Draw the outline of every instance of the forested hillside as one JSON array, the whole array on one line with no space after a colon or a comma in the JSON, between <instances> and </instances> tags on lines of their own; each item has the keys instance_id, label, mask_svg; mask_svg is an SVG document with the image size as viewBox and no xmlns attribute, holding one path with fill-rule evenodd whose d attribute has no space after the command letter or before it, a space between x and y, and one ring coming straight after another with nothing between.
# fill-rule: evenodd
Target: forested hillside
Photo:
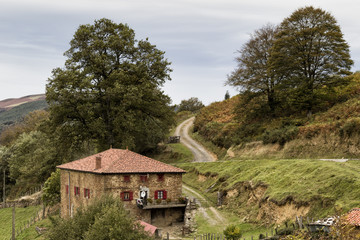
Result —
<instances>
[{"instance_id":1,"label":"forested hillside","mask_svg":"<svg viewBox=\"0 0 360 240\"><path fill-rule=\"evenodd\" d=\"M25 97L17 99L14 99L6 101L0 101L1 105L0 110L0 133L5 128L12 125L22 119L26 115L31 112L36 110L40 110L44 109L48 107L48 105L45 100L45 95L34 95L36 100L32 100L32 96Z\"/></svg>"}]
</instances>

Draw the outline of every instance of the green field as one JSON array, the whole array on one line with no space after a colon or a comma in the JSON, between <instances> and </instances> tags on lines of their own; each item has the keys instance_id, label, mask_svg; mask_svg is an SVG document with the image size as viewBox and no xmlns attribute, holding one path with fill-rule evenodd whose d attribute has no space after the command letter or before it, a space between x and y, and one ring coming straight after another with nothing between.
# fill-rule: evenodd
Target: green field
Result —
<instances>
[{"instance_id":1,"label":"green field","mask_svg":"<svg viewBox=\"0 0 360 240\"><path fill-rule=\"evenodd\" d=\"M183 176L183 181L190 186L204 193L211 201L216 202L217 191L229 191L233 189L237 189L242 182L252 181L252 185L261 184L267 186L264 196L274 201L279 203L283 202L290 197L296 202L301 202L306 204L310 204L311 208L309 214L314 217L319 216L325 216L334 212L334 207L341 209L344 213L352 208L360 206L360 161L353 160L343 163L314 160L293 160L246 160L203 163L192 163L178 164L178 166L189 172ZM202 177L202 181L198 181L200 174Z\"/></svg>"},{"instance_id":2,"label":"green field","mask_svg":"<svg viewBox=\"0 0 360 240\"><path fill-rule=\"evenodd\" d=\"M27 224L30 219L37 215L40 210L41 210L41 206L28 206L30 207L22 208L16 208L15 211L15 224L16 230L20 230L20 226L22 229L26 223ZM0 209L0 235L1 240L4 239L8 239L11 237L12 231L12 208L3 208L5 209Z\"/></svg>"}]
</instances>

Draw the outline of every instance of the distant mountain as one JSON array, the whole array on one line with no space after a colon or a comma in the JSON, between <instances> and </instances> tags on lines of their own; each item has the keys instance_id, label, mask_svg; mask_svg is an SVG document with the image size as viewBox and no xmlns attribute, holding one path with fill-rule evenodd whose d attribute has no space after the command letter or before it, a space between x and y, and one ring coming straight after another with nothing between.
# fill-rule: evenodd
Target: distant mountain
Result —
<instances>
[{"instance_id":1,"label":"distant mountain","mask_svg":"<svg viewBox=\"0 0 360 240\"><path fill-rule=\"evenodd\" d=\"M8 110L15 107L25 103L27 103L41 100L45 100L45 94L38 94L36 95L32 95L26 96L19 98L13 98L2 100L0 102L0 111Z\"/></svg>"},{"instance_id":2,"label":"distant mountain","mask_svg":"<svg viewBox=\"0 0 360 240\"><path fill-rule=\"evenodd\" d=\"M46 109L48 106L45 99L45 94L39 94L35 95L31 95L19 98L15 98L7 99L0 101L0 132L7 126L9 126L19 121L30 112L37 110Z\"/></svg>"}]
</instances>

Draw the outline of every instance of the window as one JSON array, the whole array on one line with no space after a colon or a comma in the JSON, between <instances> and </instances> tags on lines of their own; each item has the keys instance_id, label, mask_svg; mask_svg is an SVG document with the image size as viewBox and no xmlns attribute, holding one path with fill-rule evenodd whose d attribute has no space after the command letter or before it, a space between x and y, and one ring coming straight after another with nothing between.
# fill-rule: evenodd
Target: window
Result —
<instances>
[{"instance_id":1,"label":"window","mask_svg":"<svg viewBox=\"0 0 360 240\"><path fill-rule=\"evenodd\" d=\"M80 188L78 187L74 187L74 192L75 196L81 195L80 194Z\"/></svg>"},{"instance_id":2,"label":"window","mask_svg":"<svg viewBox=\"0 0 360 240\"><path fill-rule=\"evenodd\" d=\"M156 189L154 198L157 199L165 199L163 200L167 199L167 191L165 190L157 190Z\"/></svg>"},{"instance_id":3,"label":"window","mask_svg":"<svg viewBox=\"0 0 360 240\"><path fill-rule=\"evenodd\" d=\"M124 201L129 201L133 200L133 192L129 191L125 192L122 192L120 195L121 199Z\"/></svg>"},{"instance_id":4,"label":"window","mask_svg":"<svg viewBox=\"0 0 360 240\"><path fill-rule=\"evenodd\" d=\"M66 194L70 193L69 192L69 185L65 185L66 190Z\"/></svg>"},{"instance_id":5,"label":"window","mask_svg":"<svg viewBox=\"0 0 360 240\"><path fill-rule=\"evenodd\" d=\"M164 174L157 174L158 177L158 181L164 181Z\"/></svg>"},{"instance_id":6,"label":"window","mask_svg":"<svg viewBox=\"0 0 360 240\"><path fill-rule=\"evenodd\" d=\"M143 182L147 182L147 175L140 175L140 181Z\"/></svg>"},{"instance_id":7,"label":"window","mask_svg":"<svg viewBox=\"0 0 360 240\"><path fill-rule=\"evenodd\" d=\"M129 175L125 175L124 178L124 182L130 182L130 176Z\"/></svg>"},{"instance_id":8,"label":"window","mask_svg":"<svg viewBox=\"0 0 360 240\"><path fill-rule=\"evenodd\" d=\"M90 189L88 189L84 188L84 197L89 199L90 197Z\"/></svg>"}]
</instances>

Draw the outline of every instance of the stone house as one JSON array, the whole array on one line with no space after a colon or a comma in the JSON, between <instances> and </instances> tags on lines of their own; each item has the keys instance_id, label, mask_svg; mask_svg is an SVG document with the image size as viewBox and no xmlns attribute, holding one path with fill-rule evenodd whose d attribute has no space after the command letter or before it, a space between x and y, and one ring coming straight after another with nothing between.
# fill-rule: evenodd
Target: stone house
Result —
<instances>
[{"instance_id":1,"label":"stone house","mask_svg":"<svg viewBox=\"0 0 360 240\"><path fill-rule=\"evenodd\" d=\"M186 172L179 168L163 163L128 150L112 149L112 148L103 152L77 160L57 166L60 170L61 176L61 216L64 217L72 216L77 209L82 206L85 207L94 200L105 194L109 194L119 198L123 201L125 207L135 218L157 226L157 227L169 225L174 222L182 222L186 205L182 196L182 175Z\"/></svg>"}]
</instances>

